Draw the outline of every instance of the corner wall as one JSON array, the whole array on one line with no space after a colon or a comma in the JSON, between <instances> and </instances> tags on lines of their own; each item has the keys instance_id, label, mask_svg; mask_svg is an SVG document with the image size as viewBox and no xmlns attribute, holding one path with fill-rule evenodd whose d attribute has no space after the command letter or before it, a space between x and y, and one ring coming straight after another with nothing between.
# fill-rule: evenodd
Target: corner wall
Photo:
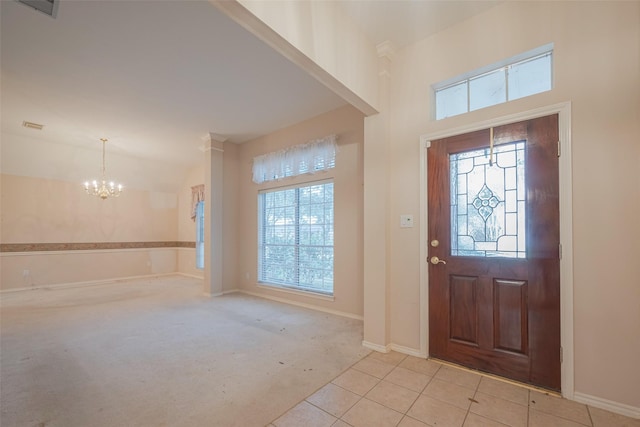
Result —
<instances>
[{"instance_id":1,"label":"corner wall","mask_svg":"<svg viewBox=\"0 0 640 427\"><path fill-rule=\"evenodd\" d=\"M346 106L246 143L239 146L238 155L239 186L238 195L238 257L239 289L266 297L283 299L294 303L303 304L360 318L363 314L363 151L364 128L362 113L350 106ZM257 242L257 198L259 190L318 180L334 178L335 241L334 246L334 300L330 301L259 286L256 278L258 253ZM256 156L331 135L337 134L339 150L336 159L336 167L324 173L294 177L258 185L252 182L252 159Z\"/></svg>"}]
</instances>

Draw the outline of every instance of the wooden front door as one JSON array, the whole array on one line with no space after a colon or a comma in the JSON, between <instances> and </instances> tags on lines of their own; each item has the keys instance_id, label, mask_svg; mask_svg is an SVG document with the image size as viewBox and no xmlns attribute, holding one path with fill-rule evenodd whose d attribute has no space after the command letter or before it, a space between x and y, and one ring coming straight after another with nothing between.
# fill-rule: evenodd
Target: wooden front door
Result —
<instances>
[{"instance_id":1,"label":"wooden front door","mask_svg":"<svg viewBox=\"0 0 640 427\"><path fill-rule=\"evenodd\" d=\"M545 117L498 127L433 141L428 151L429 339L431 356L502 376L555 390L560 390L560 325L558 115ZM493 133L493 150L489 145Z\"/></svg>"}]
</instances>

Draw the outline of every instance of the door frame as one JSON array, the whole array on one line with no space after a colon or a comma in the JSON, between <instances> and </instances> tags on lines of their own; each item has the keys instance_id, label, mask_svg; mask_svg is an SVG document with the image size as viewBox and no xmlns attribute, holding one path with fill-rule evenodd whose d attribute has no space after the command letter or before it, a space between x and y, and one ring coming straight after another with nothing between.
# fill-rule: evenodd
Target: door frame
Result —
<instances>
[{"instance_id":1,"label":"door frame","mask_svg":"<svg viewBox=\"0 0 640 427\"><path fill-rule=\"evenodd\" d=\"M446 130L422 135L420 137L420 223L420 353L426 357L429 355L429 312L428 289L429 283L427 258L428 248L428 238L426 234L428 229L427 194L427 154L431 141L507 124L528 120L549 115L558 114L558 128L560 141L559 174L560 241L561 247L560 272L560 296L561 374L561 390L563 398L574 399L574 356L573 293L574 283L573 279L572 196L571 121L571 102L557 104L517 113Z\"/></svg>"}]
</instances>

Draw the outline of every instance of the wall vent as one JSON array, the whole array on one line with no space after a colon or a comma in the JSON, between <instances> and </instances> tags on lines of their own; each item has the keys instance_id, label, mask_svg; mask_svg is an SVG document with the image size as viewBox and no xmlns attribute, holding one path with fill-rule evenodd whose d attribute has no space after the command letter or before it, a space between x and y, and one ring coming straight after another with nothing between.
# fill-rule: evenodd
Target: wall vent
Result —
<instances>
[{"instance_id":1,"label":"wall vent","mask_svg":"<svg viewBox=\"0 0 640 427\"><path fill-rule=\"evenodd\" d=\"M33 8L54 18L56 17L58 5L60 0L18 0L19 2L29 6Z\"/></svg>"},{"instance_id":2,"label":"wall vent","mask_svg":"<svg viewBox=\"0 0 640 427\"><path fill-rule=\"evenodd\" d=\"M26 121L23 121L22 125L23 127L37 130L41 130L43 129L44 125Z\"/></svg>"}]
</instances>

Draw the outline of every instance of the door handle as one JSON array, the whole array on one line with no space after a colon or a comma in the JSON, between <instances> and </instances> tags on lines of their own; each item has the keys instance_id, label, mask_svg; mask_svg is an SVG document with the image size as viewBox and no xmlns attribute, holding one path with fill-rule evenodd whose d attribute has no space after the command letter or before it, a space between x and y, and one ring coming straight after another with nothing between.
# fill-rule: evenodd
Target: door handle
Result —
<instances>
[{"instance_id":1,"label":"door handle","mask_svg":"<svg viewBox=\"0 0 640 427\"><path fill-rule=\"evenodd\" d=\"M430 262L435 265L440 264L438 263L446 264L446 262L445 260L441 260L436 256L434 256L430 258Z\"/></svg>"}]
</instances>

